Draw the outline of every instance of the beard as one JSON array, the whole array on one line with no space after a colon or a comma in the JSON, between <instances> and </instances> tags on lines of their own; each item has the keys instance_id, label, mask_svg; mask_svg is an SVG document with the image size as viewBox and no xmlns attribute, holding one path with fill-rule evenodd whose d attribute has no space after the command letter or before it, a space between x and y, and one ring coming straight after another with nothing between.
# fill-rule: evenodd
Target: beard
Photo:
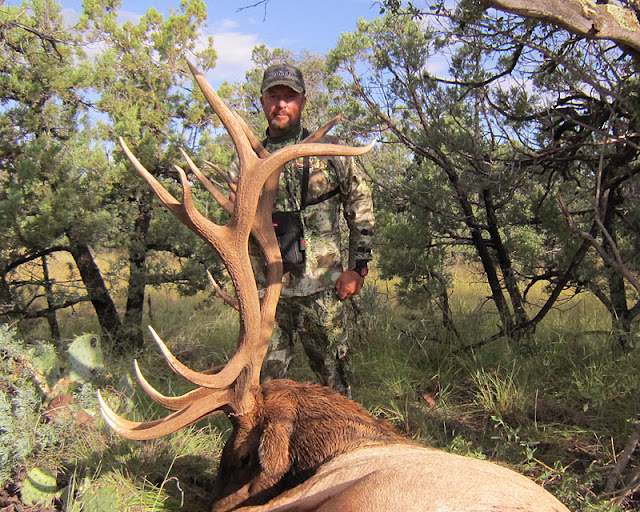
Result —
<instances>
[{"instance_id":1,"label":"beard","mask_svg":"<svg viewBox=\"0 0 640 512\"><path fill-rule=\"evenodd\" d=\"M269 122L269 127L274 129L278 131L288 131L298 124L294 123L291 118L281 119L274 118Z\"/></svg>"},{"instance_id":2,"label":"beard","mask_svg":"<svg viewBox=\"0 0 640 512\"><path fill-rule=\"evenodd\" d=\"M272 136L281 136L289 133L297 128L300 124L300 119L295 119L289 116L284 117L286 118L280 118L276 117L272 118L269 122L269 131Z\"/></svg>"}]
</instances>

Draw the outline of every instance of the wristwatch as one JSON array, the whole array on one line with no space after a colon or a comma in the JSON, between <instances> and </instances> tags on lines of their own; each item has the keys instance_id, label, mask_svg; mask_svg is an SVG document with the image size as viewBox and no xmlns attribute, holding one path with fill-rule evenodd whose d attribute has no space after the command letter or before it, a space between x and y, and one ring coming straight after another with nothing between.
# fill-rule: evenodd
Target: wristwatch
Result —
<instances>
[{"instance_id":1,"label":"wristwatch","mask_svg":"<svg viewBox=\"0 0 640 512\"><path fill-rule=\"evenodd\" d=\"M353 270L357 273L363 278L368 275L369 270L368 269L368 262L364 260L358 260L360 261L356 261L355 266Z\"/></svg>"}]
</instances>

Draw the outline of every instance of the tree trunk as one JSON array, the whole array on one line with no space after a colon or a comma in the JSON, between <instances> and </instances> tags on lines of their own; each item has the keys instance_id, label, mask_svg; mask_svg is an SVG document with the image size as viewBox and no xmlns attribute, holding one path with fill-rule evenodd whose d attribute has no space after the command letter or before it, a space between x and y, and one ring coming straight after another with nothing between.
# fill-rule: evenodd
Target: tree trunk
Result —
<instances>
[{"instance_id":1,"label":"tree trunk","mask_svg":"<svg viewBox=\"0 0 640 512\"><path fill-rule=\"evenodd\" d=\"M446 278L438 272L432 271L432 275L438 282L440 286L440 290L436 298L436 305L441 310L442 316L442 323L446 331L450 333L458 340L460 340L460 335L456 327L454 322L449 300L449 291Z\"/></svg>"},{"instance_id":2,"label":"tree trunk","mask_svg":"<svg viewBox=\"0 0 640 512\"><path fill-rule=\"evenodd\" d=\"M620 348L627 349L627 344L631 331L632 317L628 305L625 281L622 275L616 270L607 265L607 270L605 274L609 290L609 298L611 305L611 310L612 328L614 335L614 339ZM621 201L620 196L616 189L612 188L609 192L603 224L608 234L613 245L617 246L617 230L615 225L615 221L617 209ZM604 250L613 258L617 247L612 247L605 238L603 245Z\"/></svg>"},{"instance_id":3,"label":"tree trunk","mask_svg":"<svg viewBox=\"0 0 640 512\"><path fill-rule=\"evenodd\" d=\"M146 258L148 251L146 240L151 219L149 203L150 193L145 190L139 193L137 199L138 213L135 220L133 234L129 246L129 268L130 272L127 293L127 299L124 326L131 343L140 349L144 345L142 326L145 292L147 280Z\"/></svg>"},{"instance_id":4,"label":"tree trunk","mask_svg":"<svg viewBox=\"0 0 640 512\"><path fill-rule=\"evenodd\" d=\"M54 295L52 283L50 279L47 259L47 255L41 258L43 272L45 295L47 303L47 315L46 315L50 330L51 338L57 341L61 339L59 325L57 321L56 309L54 303Z\"/></svg>"},{"instance_id":5,"label":"tree trunk","mask_svg":"<svg viewBox=\"0 0 640 512\"><path fill-rule=\"evenodd\" d=\"M514 332L510 334L510 338L517 342L521 349L530 344L531 338L535 329L535 325L531 324L527 315L509 255L507 249L504 245L499 230L498 221L490 190L484 189L483 195L487 217L488 229L497 257L504 281L506 289L509 295L515 318L515 327ZM516 327L528 325L528 327L524 329Z\"/></svg>"},{"instance_id":6,"label":"tree trunk","mask_svg":"<svg viewBox=\"0 0 640 512\"><path fill-rule=\"evenodd\" d=\"M482 229L479 224L475 215L472 204L459 178L458 174L447 158L443 156L440 161L439 164L446 173L456 192L456 196L464 215L465 223L470 231L472 242L476 250L482 264L491 292L491 297L498 311L501 320L503 333L511 337L515 323L502 290L496 267L486 243L482 236Z\"/></svg>"},{"instance_id":7,"label":"tree trunk","mask_svg":"<svg viewBox=\"0 0 640 512\"><path fill-rule=\"evenodd\" d=\"M74 230L70 229L66 232L70 243L70 251L78 269L90 299L93 305L101 327L105 335L111 338L116 348L123 348L126 341L121 320L113 301L91 252L89 245L84 242Z\"/></svg>"}]
</instances>

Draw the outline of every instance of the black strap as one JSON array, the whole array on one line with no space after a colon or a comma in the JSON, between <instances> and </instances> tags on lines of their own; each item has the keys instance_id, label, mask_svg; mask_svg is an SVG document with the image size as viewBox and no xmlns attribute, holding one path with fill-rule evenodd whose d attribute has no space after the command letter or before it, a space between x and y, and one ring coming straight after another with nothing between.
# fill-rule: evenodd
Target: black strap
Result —
<instances>
[{"instance_id":1,"label":"black strap","mask_svg":"<svg viewBox=\"0 0 640 512\"><path fill-rule=\"evenodd\" d=\"M301 179L301 198L300 209L301 211L305 209L307 205L308 195L309 176L310 170L310 157L306 155L303 159L303 171ZM302 140L306 139L309 135L309 131L303 127L302 132Z\"/></svg>"},{"instance_id":2,"label":"black strap","mask_svg":"<svg viewBox=\"0 0 640 512\"><path fill-rule=\"evenodd\" d=\"M318 204L331 198L338 194L340 192L340 188L336 186L336 188L328 192L321 195L314 200L314 201L306 203L306 206L310 206Z\"/></svg>"},{"instance_id":3,"label":"black strap","mask_svg":"<svg viewBox=\"0 0 640 512\"><path fill-rule=\"evenodd\" d=\"M301 196L300 211L304 210L308 206L318 204L331 198L338 194L340 190L338 187L326 193L321 195L312 202L308 202L308 191L310 167L310 157L306 155L303 159L303 171L301 179ZM302 138L303 140L309 136L309 131L303 127L302 134ZM269 138L265 138L262 142L263 147L265 147Z\"/></svg>"},{"instance_id":4,"label":"black strap","mask_svg":"<svg viewBox=\"0 0 640 512\"><path fill-rule=\"evenodd\" d=\"M301 200L300 209L303 210L307 207L308 194L309 177L310 167L310 157L306 155L303 159L303 171L301 180Z\"/></svg>"}]
</instances>

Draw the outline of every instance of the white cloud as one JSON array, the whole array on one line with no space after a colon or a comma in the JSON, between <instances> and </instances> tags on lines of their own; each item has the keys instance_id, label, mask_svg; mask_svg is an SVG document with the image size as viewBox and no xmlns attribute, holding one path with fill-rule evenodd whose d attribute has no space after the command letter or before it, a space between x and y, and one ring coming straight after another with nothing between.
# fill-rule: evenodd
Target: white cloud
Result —
<instances>
[{"instance_id":1,"label":"white cloud","mask_svg":"<svg viewBox=\"0 0 640 512\"><path fill-rule=\"evenodd\" d=\"M235 23L229 22L222 24L221 29L214 31L213 38L213 45L217 53L217 59L215 68L208 73L208 77L214 82L221 82L225 80L232 82L238 81L243 79L245 74L253 65L251 58L253 49L258 43L258 34L247 34L230 30L235 27Z\"/></svg>"},{"instance_id":2,"label":"white cloud","mask_svg":"<svg viewBox=\"0 0 640 512\"><path fill-rule=\"evenodd\" d=\"M130 11L119 9L117 15L117 19L118 23L122 25L127 22L131 22L131 23L135 24L139 23L142 16L141 14Z\"/></svg>"},{"instance_id":3,"label":"white cloud","mask_svg":"<svg viewBox=\"0 0 640 512\"><path fill-rule=\"evenodd\" d=\"M224 81L235 82L243 80L246 72L253 67L251 57L253 49L259 42L259 34L244 33L238 30L238 23L228 19L223 19L216 23L213 29L213 45L217 53L217 59L215 68L207 73L207 78L215 85ZM123 24L129 21L135 24L140 21L141 15L132 11L118 10L118 23ZM75 9L63 7L62 12L67 26L71 26L77 23L80 13ZM92 44L84 47L90 59L102 51L102 46L98 44Z\"/></svg>"}]
</instances>

